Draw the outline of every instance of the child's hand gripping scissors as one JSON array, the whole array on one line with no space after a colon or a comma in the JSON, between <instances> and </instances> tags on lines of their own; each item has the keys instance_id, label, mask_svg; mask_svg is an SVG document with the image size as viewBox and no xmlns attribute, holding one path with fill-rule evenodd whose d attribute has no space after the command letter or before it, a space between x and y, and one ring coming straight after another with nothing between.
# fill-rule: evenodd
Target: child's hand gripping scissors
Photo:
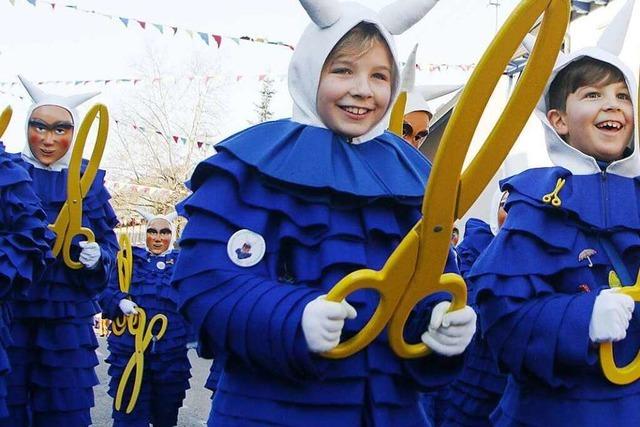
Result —
<instances>
[{"instance_id":1,"label":"child's hand gripping scissors","mask_svg":"<svg viewBox=\"0 0 640 427\"><path fill-rule=\"evenodd\" d=\"M10 122L12 115L13 111L11 107L7 106L0 115L0 139L6 130Z\"/></svg>"},{"instance_id":2,"label":"child's hand gripping scissors","mask_svg":"<svg viewBox=\"0 0 640 427\"><path fill-rule=\"evenodd\" d=\"M141 389L144 370L144 354L150 343L162 338L166 331L168 324L168 318L162 314L157 314L151 318L148 327L146 312L140 307L136 307L137 314L117 317L112 324L112 331L115 336L122 336L127 330L134 338L134 352L131 356L124 370L117 388L114 405L115 409L120 411L125 390L131 375L135 368L135 375L130 399L125 412L129 415L135 407ZM121 248L117 255L117 266L120 292L129 293L133 269L133 256L131 244L128 235L122 234L119 241ZM154 335L153 330L157 322L160 326L159 331Z\"/></svg>"},{"instance_id":3,"label":"child's hand gripping scissors","mask_svg":"<svg viewBox=\"0 0 640 427\"><path fill-rule=\"evenodd\" d=\"M613 342L604 342L600 344L599 354L600 356L600 363L606 378L614 384L623 385L629 384L640 379L640 350L632 362L625 366L619 367L616 365L613 353ZM619 292L630 296L636 302L640 301L640 270L633 286L621 286L618 282Z\"/></svg>"},{"instance_id":4,"label":"child's hand gripping scissors","mask_svg":"<svg viewBox=\"0 0 640 427\"><path fill-rule=\"evenodd\" d=\"M454 220L461 217L471 206L494 175L515 142L543 91L561 46L569 19L569 0L524 0L516 8L486 51L463 91L439 147L424 197L422 211L423 217L404 238L380 271L367 269L355 271L340 280L328 294L327 300L338 302L357 290L368 288L376 290L380 295L378 307L365 327L354 336L323 355L329 358L342 358L352 355L372 342L388 324L389 343L395 353L402 358L415 358L427 355L431 351L424 343L410 344L403 339L404 326L414 306L426 296L438 292L449 292L453 298L450 310L456 310L466 306L466 285L458 274L442 274L446 262ZM462 175L463 163L476 128L495 86L520 42L544 11L544 18L531 56L508 104L480 151Z\"/></svg>"},{"instance_id":5,"label":"child's hand gripping scissors","mask_svg":"<svg viewBox=\"0 0 640 427\"><path fill-rule=\"evenodd\" d=\"M74 237L80 235L85 237L88 242L95 242L94 233L88 228L82 226L82 205L83 199L87 194L95 178L104 150L108 134L109 118L107 107L101 104L96 104L89 111L81 123L73 149L68 169L67 188L67 199L54 223L48 227L57 235L52 251L53 255L57 257L62 250L64 263L71 269L82 269L83 264L71 259L71 247ZM91 157L85 170L81 177L82 154L90 128L99 114L99 124L96 142Z\"/></svg>"}]
</instances>

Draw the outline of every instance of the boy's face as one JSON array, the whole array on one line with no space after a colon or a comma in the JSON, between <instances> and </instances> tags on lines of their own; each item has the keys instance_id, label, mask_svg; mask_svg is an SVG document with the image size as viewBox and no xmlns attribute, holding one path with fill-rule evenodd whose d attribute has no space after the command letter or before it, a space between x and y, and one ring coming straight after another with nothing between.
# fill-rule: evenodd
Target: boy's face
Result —
<instances>
[{"instance_id":1,"label":"boy's face","mask_svg":"<svg viewBox=\"0 0 640 427\"><path fill-rule=\"evenodd\" d=\"M324 65L320 79L316 101L317 112L325 125L335 132L351 138L363 135L373 128L383 117L389 105L391 95L392 65L390 54L387 47L378 42L374 42L373 47L361 56L342 54L337 55L331 62Z\"/></svg>"},{"instance_id":2,"label":"boy's face","mask_svg":"<svg viewBox=\"0 0 640 427\"><path fill-rule=\"evenodd\" d=\"M596 159L609 162L620 159L633 134L634 124L633 106L627 86L625 82L618 82L609 84L596 84L579 87L576 91L567 97L565 112L553 109L547 113L547 117L558 134L563 137L568 144L582 152Z\"/></svg>"},{"instance_id":3,"label":"boy's face","mask_svg":"<svg viewBox=\"0 0 640 427\"><path fill-rule=\"evenodd\" d=\"M32 153L41 164L48 166L60 159L66 154L72 142L74 127L72 117L68 110L58 106L49 105L45 105L37 108L33 111L29 119L28 132L28 142Z\"/></svg>"},{"instance_id":4,"label":"boy's face","mask_svg":"<svg viewBox=\"0 0 640 427\"><path fill-rule=\"evenodd\" d=\"M416 148L420 147L428 135L431 116L425 111L414 111L404 115L403 132L403 137L405 140Z\"/></svg>"}]
</instances>

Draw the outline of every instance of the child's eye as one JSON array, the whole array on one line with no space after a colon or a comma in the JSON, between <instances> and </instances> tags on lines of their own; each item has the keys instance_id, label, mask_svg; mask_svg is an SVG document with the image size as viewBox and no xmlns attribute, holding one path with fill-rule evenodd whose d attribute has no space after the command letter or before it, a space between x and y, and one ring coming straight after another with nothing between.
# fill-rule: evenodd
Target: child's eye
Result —
<instances>
[{"instance_id":1,"label":"child's eye","mask_svg":"<svg viewBox=\"0 0 640 427\"><path fill-rule=\"evenodd\" d=\"M35 126L36 131L39 133L43 133L48 130L46 129L48 128L41 126Z\"/></svg>"},{"instance_id":2,"label":"child's eye","mask_svg":"<svg viewBox=\"0 0 640 427\"><path fill-rule=\"evenodd\" d=\"M389 79L389 78L386 74L382 73L374 73L373 76L373 78L378 79L384 81L388 81Z\"/></svg>"},{"instance_id":3,"label":"child's eye","mask_svg":"<svg viewBox=\"0 0 640 427\"><path fill-rule=\"evenodd\" d=\"M334 74L348 74L352 71L349 68L345 67L337 67L339 68L335 68L330 71Z\"/></svg>"},{"instance_id":4,"label":"child's eye","mask_svg":"<svg viewBox=\"0 0 640 427\"><path fill-rule=\"evenodd\" d=\"M56 134L59 135L64 135L66 132L66 128L56 128L55 131Z\"/></svg>"},{"instance_id":5,"label":"child's eye","mask_svg":"<svg viewBox=\"0 0 640 427\"><path fill-rule=\"evenodd\" d=\"M625 100L629 100L631 99L629 94L627 93L621 93L617 95L618 99Z\"/></svg>"},{"instance_id":6,"label":"child's eye","mask_svg":"<svg viewBox=\"0 0 640 427\"><path fill-rule=\"evenodd\" d=\"M585 94L585 98L589 98L594 99L599 98L600 94L597 92L587 92L589 93Z\"/></svg>"}]
</instances>

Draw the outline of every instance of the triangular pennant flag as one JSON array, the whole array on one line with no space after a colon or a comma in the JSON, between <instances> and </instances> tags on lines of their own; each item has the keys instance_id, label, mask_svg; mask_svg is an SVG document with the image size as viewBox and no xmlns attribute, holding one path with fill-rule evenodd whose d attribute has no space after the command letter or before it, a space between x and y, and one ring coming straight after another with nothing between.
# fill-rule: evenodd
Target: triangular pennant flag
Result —
<instances>
[{"instance_id":1,"label":"triangular pennant flag","mask_svg":"<svg viewBox=\"0 0 640 427\"><path fill-rule=\"evenodd\" d=\"M126 26L124 27L128 27L129 19L124 17L119 17L120 21Z\"/></svg>"},{"instance_id":2,"label":"triangular pennant flag","mask_svg":"<svg viewBox=\"0 0 640 427\"><path fill-rule=\"evenodd\" d=\"M178 136L172 136L172 138L174 141L174 143L177 143L179 138Z\"/></svg>"},{"instance_id":3,"label":"triangular pennant flag","mask_svg":"<svg viewBox=\"0 0 640 427\"><path fill-rule=\"evenodd\" d=\"M36 0L28 0L26 1L34 6L36 5Z\"/></svg>"},{"instance_id":4,"label":"triangular pennant flag","mask_svg":"<svg viewBox=\"0 0 640 427\"><path fill-rule=\"evenodd\" d=\"M52 8L52 10L56 10L55 9L56 4L54 3L50 3L50 4Z\"/></svg>"},{"instance_id":5,"label":"triangular pennant flag","mask_svg":"<svg viewBox=\"0 0 640 427\"><path fill-rule=\"evenodd\" d=\"M134 79L134 85L135 85L142 80L140 79Z\"/></svg>"},{"instance_id":6,"label":"triangular pennant flag","mask_svg":"<svg viewBox=\"0 0 640 427\"><path fill-rule=\"evenodd\" d=\"M188 29L185 30L192 39L193 37L193 31Z\"/></svg>"},{"instance_id":7,"label":"triangular pennant flag","mask_svg":"<svg viewBox=\"0 0 640 427\"><path fill-rule=\"evenodd\" d=\"M171 27L173 31L174 36L177 32L178 28L178 27L171 26L173 27Z\"/></svg>"},{"instance_id":8,"label":"triangular pennant flag","mask_svg":"<svg viewBox=\"0 0 640 427\"><path fill-rule=\"evenodd\" d=\"M78 9L76 5L65 5L66 8L76 9L76 10Z\"/></svg>"},{"instance_id":9,"label":"triangular pennant flag","mask_svg":"<svg viewBox=\"0 0 640 427\"><path fill-rule=\"evenodd\" d=\"M266 76L265 74L262 74L258 76L258 80L261 81L263 81L264 80Z\"/></svg>"},{"instance_id":10,"label":"triangular pennant flag","mask_svg":"<svg viewBox=\"0 0 640 427\"><path fill-rule=\"evenodd\" d=\"M158 29L158 31L162 34L164 33L163 26L162 24L157 24L153 23L154 27Z\"/></svg>"},{"instance_id":11,"label":"triangular pennant flag","mask_svg":"<svg viewBox=\"0 0 640 427\"><path fill-rule=\"evenodd\" d=\"M15 6L15 0L9 0L12 6Z\"/></svg>"},{"instance_id":12,"label":"triangular pennant flag","mask_svg":"<svg viewBox=\"0 0 640 427\"><path fill-rule=\"evenodd\" d=\"M232 41L233 41L237 44L239 45L240 43L239 44L240 39L236 37L230 37Z\"/></svg>"},{"instance_id":13,"label":"triangular pennant flag","mask_svg":"<svg viewBox=\"0 0 640 427\"><path fill-rule=\"evenodd\" d=\"M208 45L209 45L209 38L208 34L200 32L198 32L198 34L204 42Z\"/></svg>"},{"instance_id":14,"label":"triangular pennant flag","mask_svg":"<svg viewBox=\"0 0 640 427\"><path fill-rule=\"evenodd\" d=\"M186 138L182 137L180 139L182 143L182 144L186 144Z\"/></svg>"},{"instance_id":15,"label":"triangular pennant flag","mask_svg":"<svg viewBox=\"0 0 640 427\"><path fill-rule=\"evenodd\" d=\"M139 126L138 129L143 132L145 131L145 128L141 126Z\"/></svg>"},{"instance_id":16,"label":"triangular pennant flag","mask_svg":"<svg viewBox=\"0 0 640 427\"><path fill-rule=\"evenodd\" d=\"M236 78L236 82L238 82L244 77L241 75L237 75Z\"/></svg>"},{"instance_id":17,"label":"triangular pennant flag","mask_svg":"<svg viewBox=\"0 0 640 427\"><path fill-rule=\"evenodd\" d=\"M203 142L197 141L197 144L198 148L202 148L203 144Z\"/></svg>"},{"instance_id":18,"label":"triangular pennant flag","mask_svg":"<svg viewBox=\"0 0 640 427\"><path fill-rule=\"evenodd\" d=\"M212 36L216 42L218 47L219 48L221 44L221 39L222 39L220 35L218 35L212 34Z\"/></svg>"},{"instance_id":19,"label":"triangular pennant flag","mask_svg":"<svg viewBox=\"0 0 640 427\"><path fill-rule=\"evenodd\" d=\"M137 20L137 22L138 22L142 29L146 29L146 22Z\"/></svg>"}]
</instances>

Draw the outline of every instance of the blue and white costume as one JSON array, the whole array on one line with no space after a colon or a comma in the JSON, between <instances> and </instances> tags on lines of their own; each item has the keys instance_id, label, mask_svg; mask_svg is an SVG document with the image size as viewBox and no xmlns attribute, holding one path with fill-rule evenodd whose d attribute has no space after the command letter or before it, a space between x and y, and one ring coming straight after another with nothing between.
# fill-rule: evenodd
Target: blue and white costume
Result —
<instances>
[{"instance_id":1,"label":"blue and white costume","mask_svg":"<svg viewBox=\"0 0 640 427\"><path fill-rule=\"evenodd\" d=\"M199 164L189 184L194 193L181 205L189 219L181 240L181 252L173 279L181 295L182 309L199 332L204 349L225 361L213 401L209 426L354 426L358 425L409 426L429 426L419 404L419 390L438 387L448 382L459 366L462 357L445 357L435 354L416 360L403 360L392 354L385 332L363 350L343 360L329 360L309 351L301 325L304 308L350 272L363 268L380 269L394 248L420 217L421 200L430 168L428 161L400 138L384 131L386 119L361 137L350 140L327 129L315 112L316 93L323 63L339 39L362 20L376 24L390 46L396 68L392 96L399 90L398 66L391 36L376 13L355 3L342 3L333 25L321 28L311 23L298 44L290 68L290 89L294 102L294 118L265 123L240 132L217 145L218 154ZM341 334L344 340L362 328L378 303L374 291L360 291L348 299L358 313L357 319L347 321ZM424 303L417 311L407 335L418 340L430 318L430 308Z\"/></svg>"},{"instance_id":2,"label":"blue and white costume","mask_svg":"<svg viewBox=\"0 0 640 427\"><path fill-rule=\"evenodd\" d=\"M168 327L163 336L148 347L145 352L145 362L141 391L134 409L131 414L120 411L113 410L114 426L146 426L150 423L156 426L177 426L177 416L186 392L189 387L190 365L187 355L188 327L182 315L178 313L178 293L169 283L179 251L171 250L163 254L155 255L146 249L135 247L133 251L133 274L128 295L120 291L117 274L112 274L108 288L101 294L100 303L104 316L113 320L123 314L119 307L119 301L128 297L146 312L148 322L154 315L163 314L168 318ZM111 379L109 385L109 395L114 397L124 370L135 349L133 336L127 332L122 335L110 334L108 339L109 357L105 360L110 364L109 373ZM123 397L124 407L129 401L129 390Z\"/></svg>"},{"instance_id":3,"label":"blue and white costume","mask_svg":"<svg viewBox=\"0 0 640 427\"><path fill-rule=\"evenodd\" d=\"M0 203L2 207L0 214L0 226L2 230L0 241L0 419L9 415L6 402L7 394L6 378L11 368L6 350L13 342L10 331L11 317L10 301L18 295L23 295L44 271L47 261L52 261L49 250L49 245L52 235L48 233L46 218L40 202L31 185L31 179L26 171L15 163L4 150L4 146L0 144Z\"/></svg>"},{"instance_id":4,"label":"blue and white costume","mask_svg":"<svg viewBox=\"0 0 640 427\"><path fill-rule=\"evenodd\" d=\"M99 363L95 352L98 345L92 326L94 315L100 311L95 297L106 285L111 271L117 244L113 229L117 222L114 212L109 203L110 196L104 185L104 171L99 171L83 202L82 226L92 229L101 252L97 265L92 269L70 270L59 257L47 268L42 277L24 295L17 295L11 304L14 318L11 328L14 344L8 351L13 370L8 379L9 388L8 399L11 416L3 420L0 425L15 427L28 426L86 426L91 423L90 408L94 405L93 388L99 382L93 368ZM28 144L22 155L15 155L14 159L32 178L34 191L41 200L48 222L53 224L66 199L69 153L46 169L30 152ZM87 98L48 96L26 82L26 87L35 102L28 114L40 105L57 105L70 111L76 128L79 123L74 107ZM77 237L72 247L72 258L77 259L80 252L78 241L85 240Z\"/></svg>"},{"instance_id":5,"label":"blue and white costume","mask_svg":"<svg viewBox=\"0 0 640 427\"><path fill-rule=\"evenodd\" d=\"M640 381L624 386L614 385L605 378L599 365L598 346L591 342L589 328L595 300L601 291L609 287L609 274L614 269L625 286L633 283L640 264L640 193L637 178L640 174L640 157L637 136L633 138L630 155L609 164L602 164L565 143L546 120L547 100L542 98L536 110L544 124L548 152L555 167L532 169L502 182L502 189L510 192L505 208L509 214L499 234L475 264L470 275L476 289L482 330L501 368L510 374L503 398L491 418L497 426L518 425L565 426L569 424L584 426L636 426L640 421ZM614 55L601 47L584 49L559 59L555 73L585 55L609 63L623 71L637 116L636 85L631 71ZM627 338L613 344L618 366L629 363L640 347L640 328L639 315L636 309L627 331ZM557 194L562 204L557 208L543 201L543 196L553 191L560 178L567 181ZM613 24L608 27L619 31L622 26Z\"/></svg>"}]
</instances>

